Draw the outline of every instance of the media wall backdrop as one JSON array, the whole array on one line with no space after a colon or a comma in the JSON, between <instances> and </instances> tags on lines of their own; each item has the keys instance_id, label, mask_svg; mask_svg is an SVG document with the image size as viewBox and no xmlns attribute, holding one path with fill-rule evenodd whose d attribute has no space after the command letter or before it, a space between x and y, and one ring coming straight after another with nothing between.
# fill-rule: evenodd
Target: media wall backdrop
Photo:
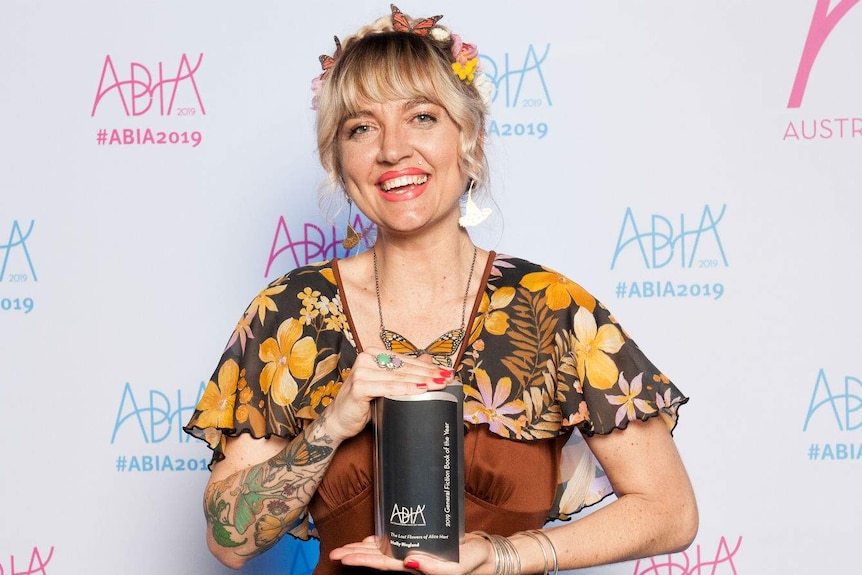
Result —
<instances>
[{"instance_id":1,"label":"media wall backdrop","mask_svg":"<svg viewBox=\"0 0 862 575\"><path fill-rule=\"evenodd\" d=\"M649 356L691 397L675 434L700 500L701 522L696 542L684 553L582 571L598 575L761 575L862 573L862 336L859 329L862 274L862 3L850 0L492 2L401 0L402 11L415 15L445 14L443 22L476 45L496 88L489 137L494 215L474 236L481 246L543 263L576 279L608 305ZM316 191L324 178L315 158L310 82L320 71L318 55L335 49L332 40L389 11L388 1L306 2L4 0L0 8L0 420L0 575L161 574L227 573L206 551L201 501L210 451L181 432L239 316L259 289L293 267L343 254L344 212L327 221L317 208ZM242 572L306 575L315 561L316 547L286 538L276 550L250 562Z\"/></svg>"}]
</instances>

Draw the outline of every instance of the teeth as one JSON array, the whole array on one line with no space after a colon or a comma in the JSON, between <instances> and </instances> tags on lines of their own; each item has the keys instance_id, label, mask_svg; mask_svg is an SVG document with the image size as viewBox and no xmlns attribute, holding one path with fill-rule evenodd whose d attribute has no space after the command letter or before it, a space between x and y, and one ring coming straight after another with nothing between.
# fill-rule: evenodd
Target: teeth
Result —
<instances>
[{"instance_id":1,"label":"teeth","mask_svg":"<svg viewBox=\"0 0 862 575\"><path fill-rule=\"evenodd\" d=\"M381 188L385 191L389 191L396 188L412 185L418 185L427 181L428 177L427 175L409 175L395 178L382 183Z\"/></svg>"}]
</instances>

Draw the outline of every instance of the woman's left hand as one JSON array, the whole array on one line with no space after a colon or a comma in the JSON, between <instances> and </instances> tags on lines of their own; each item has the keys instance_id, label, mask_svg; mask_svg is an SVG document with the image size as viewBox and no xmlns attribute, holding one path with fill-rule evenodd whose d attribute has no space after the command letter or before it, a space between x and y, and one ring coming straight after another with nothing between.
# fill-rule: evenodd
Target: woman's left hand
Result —
<instances>
[{"instance_id":1,"label":"woman's left hand","mask_svg":"<svg viewBox=\"0 0 862 575\"><path fill-rule=\"evenodd\" d=\"M329 554L330 559L340 561L345 565L366 567L387 571L417 571L429 575L458 575L492 573L494 569L494 553L489 542L480 536L466 533L465 540L459 550L460 562L445 561L423 553L410 554L403 560L393 558L383 554L375 536L368 537L361 542L349 544L334 550Z\"/></svg>"}]
</instances>

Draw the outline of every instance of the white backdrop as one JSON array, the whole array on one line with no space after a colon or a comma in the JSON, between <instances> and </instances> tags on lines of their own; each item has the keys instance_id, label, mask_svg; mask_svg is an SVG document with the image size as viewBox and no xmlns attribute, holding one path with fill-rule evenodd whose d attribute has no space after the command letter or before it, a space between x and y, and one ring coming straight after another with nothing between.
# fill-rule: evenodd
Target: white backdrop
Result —
<instances>
[{"instance_id":1,"label":"white backdrop","mask_svg":"<svg viewBox=\"0 0 862 575\"><path fill-rule=\"evenodd\" d=\"M444 23L478 46L497 84L490 141L495 217L475 235L481 246L541 262L578 280L607 304L654 361L691 397L675 434L700 498L701 528L687 553L583 571L617 575L776 575L790 573L859 574L857 540L862 528L862 366L858 320L862 146L862 9L857 0L661 1L404 2L400 9L413 15L445 14ZM148 2L5 0L0 8L0 386L0 494L0 574L154 573L227 573L206 551L201 501L209 450L180 431L244 306L265 283L297 265L337 255L345 221L325 222L315 204L322 173L316 162L309 86L333 40L388 11L388 3L340 0L323 3ZM242 572L305 574L314 560L315 546L287 541L250 564Z\"/></svg>"}]
</instances>

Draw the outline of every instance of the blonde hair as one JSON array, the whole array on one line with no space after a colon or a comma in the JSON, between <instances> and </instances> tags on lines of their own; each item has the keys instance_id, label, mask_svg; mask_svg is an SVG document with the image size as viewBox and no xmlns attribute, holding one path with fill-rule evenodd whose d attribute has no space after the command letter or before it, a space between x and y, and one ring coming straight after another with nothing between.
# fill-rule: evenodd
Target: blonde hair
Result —
<instances>
[{"instance_id":1,"label":"blonde hair","mask_svg":"<svg viewBox=\"0 0 862 575\"><path fill-rule=\"evenodd\" d=\"M328 194L326 189L321 191L321 204L333 198L326 198L342 181L338 133L343 122L359 109L361 101L382 102L394 100L423 98L444 108L460 130L459 153L462 171L480 187L488 183L488 167L484 149L486 108L481 96L475 87L459 79L452 69L451 36L444 27L437 25L430 35L424 36L411 32L394 31L390 17L383 17L342 42L342 51L322 85L318 101L317 129L318 151L321 163L329 178Z\"/></svg>"}]
</instances>

